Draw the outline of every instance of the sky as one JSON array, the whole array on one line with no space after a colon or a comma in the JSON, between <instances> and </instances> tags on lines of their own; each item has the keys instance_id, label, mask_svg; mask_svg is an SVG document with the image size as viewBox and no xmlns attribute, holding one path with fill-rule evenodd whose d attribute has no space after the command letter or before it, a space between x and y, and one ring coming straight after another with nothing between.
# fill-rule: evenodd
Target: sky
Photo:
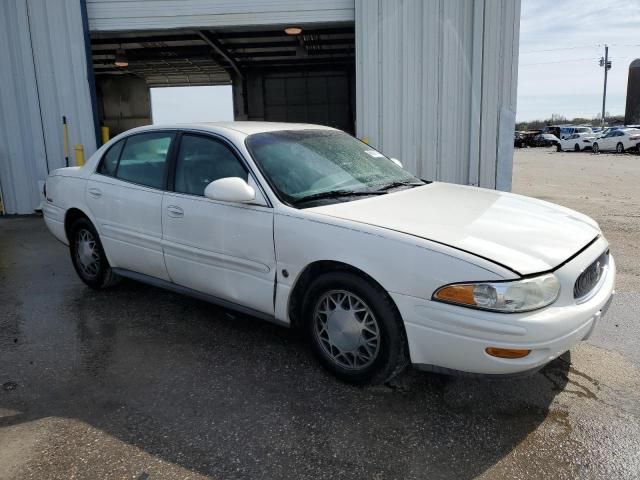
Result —
<instances>
[{"instance_id":1,"label":"sky","mask_svg":"<svg viewBox=\"0 0 640 480\"><path fill-rule=\"evenodd\" d=\"M552 114L565 115L568 119L579 116L589 118L599 116L602 109L603 70L597 63L604 54L604 45L608 44L612 68L609 72L606 111L613 115L624 114L629 63L640 56L640 0L522 0L520 38L517 121L524 121L550 118ZM234 119L230 85L217 87L183 87L151 89L153 123L229 120Z\"/></svg>"},{"instance_id":2,"label":"sky","mask_svg":"<svg viewBox=\"0 0 640 480\"><path fill-rule=\"evenodd\" d=\"M608 44L612 69L608 71L607 102L606 110L612 114L624 114L629 63L636 58L640 58L640 0L522 0L519 66L517 121L523 121L548 118L553 114L560 114L570 118L581 116L589 118L599 115L602 109L603 77L604 71L597 63L604 54L604 45Z\"/></svg>"},{"instance_id":3,"label":"sky","mask_svg":"<svg viewBox=\"0 0 640 480\"><path fill-rule=\"evenodd\" d=\"M172 87L151 88L152 120L154 124L180 123L214 121L230 121L234 120L231 85L227 86Z\"/></svg>"}]
</instances>

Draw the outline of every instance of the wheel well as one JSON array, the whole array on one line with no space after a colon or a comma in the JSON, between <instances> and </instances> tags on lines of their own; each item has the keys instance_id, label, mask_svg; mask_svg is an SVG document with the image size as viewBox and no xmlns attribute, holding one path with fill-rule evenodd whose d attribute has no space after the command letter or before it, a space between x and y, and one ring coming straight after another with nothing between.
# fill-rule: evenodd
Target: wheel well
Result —
<instances>
[{"instance_id":1,"label":"wheel well","mask_svg":"<svg viewBox=\"0 0 640 480\"><path fill-rule=\"evenodd\" d=\"M288 307L289 318L291 322L291 326L295 328L300 326L302 314L302 307L304 302L304 298L309 286L314 279L323 274L331 272L344 271L352 273L372 283L380 288L384 291L386 291L376 280L362 270L345 263L325 260L326 261L317 261L307 265L298 278L293 288L289 298ZM392 298L390 299L393 306L398 314L400 314Z\"/></svg>"},{"instance_id":2,"label":"wheel well","mask_svg":"<svg viewBox=\"0 0 640 480\"><path fill-rule=\"evenodd\" d=\"M71 227L76 220L80 218L89 218L86 214L80 210L76 208L71 208L66 212L64 224L65 232L68 241L71 242L70 235L70 231Z\"/></svg>"}]
</instances>

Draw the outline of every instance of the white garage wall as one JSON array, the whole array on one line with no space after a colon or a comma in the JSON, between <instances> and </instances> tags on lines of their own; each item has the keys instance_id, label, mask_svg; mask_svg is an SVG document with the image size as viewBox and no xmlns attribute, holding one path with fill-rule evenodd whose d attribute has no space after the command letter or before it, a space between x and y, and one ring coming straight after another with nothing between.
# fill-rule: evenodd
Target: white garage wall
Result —
<instances>
[{"instance_id":1,"label":"white garage wall","mask_svg":"<svg viewBox=\"0 0 640 480\"><path fill-rule=\"evenodd\" d=\"M274 25L291 23L296 25L301 24L330 22L348 22L354 20L354 0L169 0L87 0L87 7L90 30L95 31L104 31L156 29L190 27L220 27Z\"/></svg>"},{"instance_id":2,"label":"white garage wall","mask_svg":"<svg viewBox=\"0 0 640 480\"><path fill-rule=\"evenodd\" d=\"M48 171L64 166L62 116L66 116L69 124L70 157L73 158L73 144L83 144L87 155L96 150L96 139L88 78L81 4L79 0L61 0L54 2L43 0L2 0L0 4L0 64L5 65L0 70L0 180L6 213L31 213L40 205L39 180L44 180Z\"/></svg>"},{"instance_id":3,"label":"white garage wall","mask_svg":"<svg viewBox=\"0 0 640 480\"><path fill-rule=\"evenodd\" d=\"M509 190L511 186L511 168L515 119L520 7L518 0L356 0L356 66L357 134L390 155L401 159L406 167L421 177Z\"/></svg>"}]
</instances>

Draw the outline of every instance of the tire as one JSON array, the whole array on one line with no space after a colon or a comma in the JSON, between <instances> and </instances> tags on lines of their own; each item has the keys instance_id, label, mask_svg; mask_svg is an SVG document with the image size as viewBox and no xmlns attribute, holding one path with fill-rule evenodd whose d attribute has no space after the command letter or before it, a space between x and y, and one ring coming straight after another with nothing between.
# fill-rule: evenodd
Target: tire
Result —
<instances>
[{"instance_id":1,"label":"tire","mask_svg":"<svg viewBox=\"0 0 640 480\"><path fill-rule=\"evenodd\" d=\"M575 144L574 149L575 152L580 152L580 146L577 144Z\"/></svg>"},{"instance_id":2,"label":"tire","mask_svg":"<svg viewBox=\"0 0 640 480\"><path fill-rule=\"evenodd\" d=\"M114 273L109 264L105 254L97 232L91 222L86 218L80 218L71 225L69 238L71 259L75 270L79 277L85 284L94 289L100 289L112 286L119 282L120 277Z\"/></svg>"},{"instance_id":3,"label":"tire","mask_svg":"<svg viewBox=\"0 0 640 480\"><path fill-rule=\"evenodd\" d=\"M556 148L557 152L562 152L562 149L559 143L558 145L557 143Z\"/></svg>"},{"instance_id":4,"label":"tire","mask_svg":"<svg viewBox=\"0 0 640 480\"><path fill-rule=\"evenodd\" d=\"M593 153L598 154L600 150L599 151L599 147L598 143L594 143L592 147L592 149Z\"/></svg>"},{"instance_id":5,"label":"tire","mask_svg":"<svg viewBox=\"0 0 640 480\"><path fill-rule=\"evenodd\" d=\"M616 152L619 153L624 153L624 146L620 141L616 146Z\"/></svg>"},{"instance_id":6,"label":"tire","mask_svg":"<svg viewBox=\"0 0 640 480\"><path fill-rule=\"evenodd\" d=\"M340 271L320 275L309 286L303 304L303 325L314 352L322 365L337 377L347 382L355 384L378 384L386 382L401 372L409 363L407 341L403 322L390 296L379 286L353 273Z\"/></svg>"}]
</instances>

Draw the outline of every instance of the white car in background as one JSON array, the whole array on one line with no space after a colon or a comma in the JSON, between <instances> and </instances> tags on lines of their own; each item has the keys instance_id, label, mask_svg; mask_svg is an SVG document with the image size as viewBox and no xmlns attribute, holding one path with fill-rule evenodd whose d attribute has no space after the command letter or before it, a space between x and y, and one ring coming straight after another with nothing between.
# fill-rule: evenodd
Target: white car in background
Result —
<instances>
[{"instance_id":1,"label":"white car in background","mask_svg":"<svg viewBox=\"0 0 640 480\"><path fill-rule=\"evenodd\" d=\"M560 139L557 145L557 151L582 151L586 149L591 149L594 141L597 136L592 133L575 133L571 135L564 139Z\"/></svg>"},{"instance_id":2,"label":"white car in background","mask_svg":"<svg viewBox=\"0 0 640 480\"><path fill-rule=\"evenodd\" d=\"M615 151L622 154L625 150L636 149L640 150L640 129L628 128L619 128L610 130L602 136L595 139L593 143L593 150L596 154L601 151Z\"/></svg>"},{"instance_id":3,"label":"white car in background","mask_svg":"<svg viewBox=\"0 0 640 480\"><path fill-rule=\"evenodd\" d=\"M125 132L101 147L82 167L56 169L45 182L44 220L53 235L69 246L71 260L81 281L98 290L126 277L193 296L270 321L303 329L320 362L338 377L354 383L379 383L390 379L410 363L423 370L480 374L511 374L538 369L590 335L612 299L616 265L597 223L585 215L551 203L500 191L420 180L377 150L338 130L314 125L255 122L141 127Z\"/></svg>"},{"instance_id":4,"label":"white car in background","mask_svg":"<svg viewBox=\"0 0 640 480\"><path fill-rule=\"evenodd\" d=\"M580 134L593 134L593 131L591 127L583 126L566 126L560 128L560 140L566 139L571 136L577 133Z\"/></svg>"}]
</instances>

